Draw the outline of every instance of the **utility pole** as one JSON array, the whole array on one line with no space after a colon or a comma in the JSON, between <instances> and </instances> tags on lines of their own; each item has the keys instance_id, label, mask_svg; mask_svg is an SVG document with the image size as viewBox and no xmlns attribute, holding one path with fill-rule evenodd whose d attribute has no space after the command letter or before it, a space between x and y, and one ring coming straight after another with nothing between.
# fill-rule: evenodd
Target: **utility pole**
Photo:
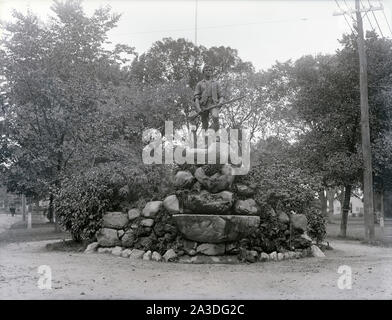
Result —
<instances>
[{"instance_id":1,"label":"utility pole","mask_svg":"<svg viewBox=\"0 0 392 320\"><path fill-rule=\"evenodd\" d=\"M374 225L374 214L373 191L372 162L370 137L369 116L368 93L367 64L367 60L364 42L363 24L362 19L362 14L360 11L360 0L356 0L355 3L357 23L358 35L357 39L360 64L360 94L361 116L361 130L362 148L364 169L363 174L364 202L365 237L367 240L373 241L375 236Z\"/></svg>"},{"instance_id":2,"label":"utility pole","mask_svg":"<svg viewBox=\"0 0 392 320\"><path fill-rule=\"evenodd\" d=\"M363 165L364 213L365 235L366 240L373 241L375 237L374 222L373 182L372 171L372 161L370 137L369 116L368 93L367 66L367 60L364 42L364 37L362 16L362 12L368 13L369 11L382 10L383 6L377 7L371 6L367 8L360 9L360 0L355 0L355 10L342 11L338 13L334 13L334 15L342 15L355 13L356 17L357 40L359 57L360 85L360 96L361 118L361 139L362 143Z\"/></svg>"}]
</instances>

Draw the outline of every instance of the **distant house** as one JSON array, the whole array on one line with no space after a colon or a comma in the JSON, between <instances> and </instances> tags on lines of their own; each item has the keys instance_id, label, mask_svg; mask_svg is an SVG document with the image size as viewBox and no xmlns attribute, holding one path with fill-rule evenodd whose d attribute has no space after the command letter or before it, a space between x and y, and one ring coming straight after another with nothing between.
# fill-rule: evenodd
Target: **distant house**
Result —
<instances>
[{"instance_id":1,"label":"distant house","mask_svg":"<svg viewBox=\"0 0 392 320\"><path fill-rule=\"evenodd\" d=\"M359 198L353 195L350 199L350 205L349 216L363 216L364 212L363 201ZM337 215L342 213L342 206L339 200L335 199L333 205L333 213Z\"/></svg>"}]
</instances>

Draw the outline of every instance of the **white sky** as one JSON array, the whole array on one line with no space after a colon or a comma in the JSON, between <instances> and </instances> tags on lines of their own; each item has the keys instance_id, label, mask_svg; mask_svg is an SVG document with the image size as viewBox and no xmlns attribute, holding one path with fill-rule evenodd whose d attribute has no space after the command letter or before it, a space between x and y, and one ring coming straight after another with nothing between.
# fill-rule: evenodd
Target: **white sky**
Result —
<instances>
[{"instance_id":1,"label":"white sky","mask_svg":"<svg viewBox=\"0 0 392 320\"><path fill-rule=\"evenodd\" d=\"M334 0L281 1L211 0L197 0L198 24L197 43L207 47L223 45L238 49L240 58L252 62L257 69L266 69L276 61L285 61L289 59L296 59L305 54L332 53L339 47L338 40L342 34L351 30L342 16L332 16L339 8ZM139 54L145 52L153 42L165 37L182 38L195 41L195 14L196 0L179 0L175 1L161 0L152 1L128 0L84 0L83 5L87 13L91 13L94 9L109 3L115 13L123 13L117 28L110 32L110 40L114 43L123 43L135 47ZM12 7L25 13L28 7L43 19L51 12L50 8L52 1L46 0L0 0L0 20L10 20ZM384 36L392 37L392 33L389 29L383 11L374 11ZM384 0L385 14L392 28L392 0ZM336 0L344 10L348 7L354 8L354 0ZM370 29L368 18L364 17L364 29ZM369 14L373 27L377 28L373 15ZM361 0L365 6L369 6L368 0ZM379 1L370 1L375 6L379 6Z\"/></svg>"}]
</instances>

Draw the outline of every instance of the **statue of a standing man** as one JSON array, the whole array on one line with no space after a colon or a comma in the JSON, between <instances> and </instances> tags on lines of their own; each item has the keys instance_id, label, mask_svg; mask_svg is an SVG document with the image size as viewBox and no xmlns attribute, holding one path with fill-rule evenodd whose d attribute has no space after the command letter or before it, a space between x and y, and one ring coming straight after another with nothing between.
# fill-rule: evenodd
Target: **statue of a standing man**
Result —
<instances>
[{"instance_id":1,"label":"statue of a standing man","mask_svg":"<svg viewBox=\"0 0 392 320\"><path fill-rule=\"evenodd\" d=\"M211 115L213 122L212 128L216 131L219 130L219 106L223 101L222 91L219 82L212 79L213 73L213 67L206 65L203 70L204 79L197 83L195 90L194 97L195 106L198 113L201 112L200 114L202 123L202 129L207 130L209 126L209 115ZM218 106L209 110L202 111L213 105L217 105Z\"/></svg>"}]
</instances>

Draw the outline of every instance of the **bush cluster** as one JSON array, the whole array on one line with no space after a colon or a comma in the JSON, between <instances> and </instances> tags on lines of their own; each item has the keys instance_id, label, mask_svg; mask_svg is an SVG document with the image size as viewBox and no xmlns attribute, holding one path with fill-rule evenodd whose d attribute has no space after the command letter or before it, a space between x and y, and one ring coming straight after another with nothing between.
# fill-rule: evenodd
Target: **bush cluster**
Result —
<instances>
[{"instance_id":1,"label":"bush cluster","mask_svg":"<svg viewBox=\"0 0 392 320\"><path fill-rule=\"evenodd\" d=\"M308 226L307 231L308 235L318 243L321 243L324 239L326 235L326 220L324 216L322 214L320 210L311 207L306 211L306 215L308 223Z\"/></svg>"},{"instance_id":2,"label":"bush cluster","mask_svg":"<svg viewBox=\"0 0 392 320\"><path fill-rule=\"evenodd\" d=\"M100 228L103 215L106 211L127 211L129 208L138 206L147 199L148 200L160 199L169 191L168 180L164 177L165 171L157 166L128 167L114 163L107 163L82 172L74 174L62 180L61 186L55 194L54 204L57 216L61 225L70 232L74 240L90 239L94 238L96 232Z\"/></svg>"}]
</instances>

